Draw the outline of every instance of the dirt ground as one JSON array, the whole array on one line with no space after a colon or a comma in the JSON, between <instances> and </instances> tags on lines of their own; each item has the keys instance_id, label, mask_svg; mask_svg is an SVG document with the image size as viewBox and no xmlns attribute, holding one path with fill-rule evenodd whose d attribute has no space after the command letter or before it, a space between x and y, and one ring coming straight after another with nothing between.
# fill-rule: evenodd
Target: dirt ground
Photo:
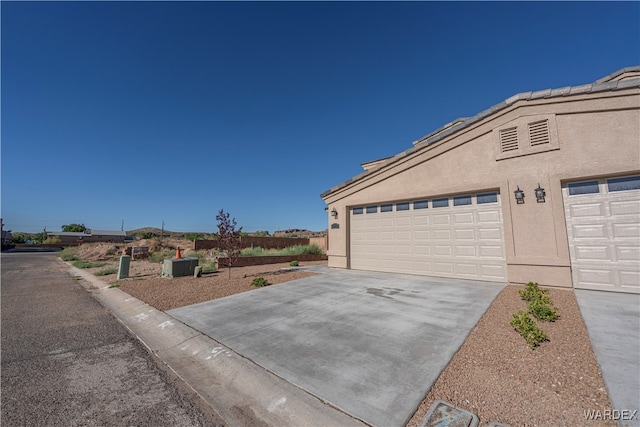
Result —
<instances>
[{"instance_id":1,"label":"dirt ground","mask_svg":"<svg viewBox=\"0 0 640 427\"><path fill-rule=\"evenodd\" d=\"M550 338L533 351L525 341L509 324L512 314L527 307L517 293L523 286L509 285L498 296L473 330L445 370L441 374L406 427L418 427L432 403L437 400L444 400L479 415L482 427L494 421L514 426L614 426L616 422L587 420L584 414L588 411L612 409L608 396L573 290L551 289L550 296L560 315L560 320L538 324ZM226 269L197 278L189 277L169 279L160 277L162 264L136 260L131 263L130 278L117 281L115 274L103 276L103 280L114 285L160 310L166 310L257 289L250 284L254 278L261 276L274 285L315 274L301 270L291 270L288 263L282 264L232 268L230 280ZM109 265L90 270L98 271L118 264L115 256L106 254L115 250L106 246L85 248L81 258L95 261L103 258ZM327 263L323 261L303 265ZM189 255L188 248L183 254Z\"/></svg>"}]
</instances>

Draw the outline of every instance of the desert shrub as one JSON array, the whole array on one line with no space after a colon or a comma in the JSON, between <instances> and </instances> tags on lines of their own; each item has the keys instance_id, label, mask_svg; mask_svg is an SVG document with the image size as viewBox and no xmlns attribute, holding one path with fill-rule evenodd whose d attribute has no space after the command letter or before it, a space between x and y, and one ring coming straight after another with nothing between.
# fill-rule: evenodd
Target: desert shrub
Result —
<instances>
[{"instance_id":1,"label":"desert shrub","mask_svg":"<svg viewBox=\"0 0 640 427\"><path fill-rule=\"evenodd\" d=\"M60 252L58 256L64 261L74 261L78 260L77 255L78 251L78 247L69 247L65 248Z\"/></svg>"},{"instance_id":2,"label":"desert shrub","mask_svg":"<svg viewBox=\"0 0 640 427\"><path fill-rule=\"evenodd\" d=\"M112 274L116 274L118 270L117 268L108 268L106 269L100 270L94 273L94 275L99 276L104 276Z\"/></svg>"},{"instance_id":3,"label":"desert shrub","mask_svg":"<svg viewBox=\"0 0 640 427\"><path fill-rule=\"evenodd\" d=\"M533 315L536 319L543 321L556 321L559 317L557 310L553 305L548 290L540 289L537 283L533 282L528 282L524 290L519 291L521 298L527 302L529 313Z\"/></svg>"},{"instance_id":4,"label":"desert shrub","mask_svg":"<svg viewBox=\"0 0 640 427\"><path fill-rule=\"evenodd\" d=\"M154 263L158 263L163 262L164 259L172 258L176 256L176 251L173 249L161 249L163 250L152 252L150 252L148 257L148 261Z\"/></svg>"},{"instance_id":5,"label":"desert shrub","mask_svg":"<svg viewBox=\"0 0 640 427\"><path fill-rule=\"evenodd\" d=\"M58 236L50 236L52 237L48 237L41 242L44 244L58 244L62 242Z\"/></svg>"},{"instance_id":6,"label":"desert shrub","mask_svg":"<svg viewBox=\"0 0 640 427\"><path fill-rule=\"evenodd\" d=\"M280 249L265 249L260 247L244 248L241 253L241 256L266 256L289 255L296 255L313 254L320 255L325 253L319 246L313 244L311 245L295 245Z\"/></svg>"},{"instance_id":7,"label":"desert shrub","mask_svg":"<svg viewBox=\"0 0 640 427\"><path fill-rule=\"evenodd\" d=\"M290 266L295 267L299 266L299 262L296 260L294 260L289 263Z\"/></svg>"},{"instance_id":8,"label":"desert shrub","mask_svg":"<svg viewBox=\"0 0 640 427\"><path fill-rule=\"evenodd\" d=\"M525 340L529 344L529 348L533 349L543 342L549 339L544 331L540 329L532 318L526 312L519 310L515 315L514 313L510 324Z\"/></svg>"},{"instance_id":9,"label":"desert shrub","mask_svg":"<svg viewBox=\"0 0 640 427\"><path fill-rule=\"evenodd\" d=\"M73 262L73 266L77 268L83 269L90 268L97 268L106 265L106 263L102 262L94 263L77 260Z\"/></svg>"},{"instance_id":10,"label":"desert shrub","mask_svg":"<svg viewBox=\"0 0 640 427\"><path fill-rule=\"evenodd\" d=\"M217 271L217 266L215 261L213 261L209 263L202 266L203 267L202 270L203 273L212 273Z\"/></svg>"},{"instance_id":11,"label":"desert shrub","mask_svg":"<svg viewBox=\"0 0 640 427\"><path fill-rule=\"evenodd\" d=\"M557 310L552 304L547 304L542 301L538 300L534 300L528 304L528 308L530 313L537 319L543 321L556 321L559 317Z\"/></svg>"},{"instance_id":12,"label":"desert shrub","mask_svg":"<svg viewBox=\"0 0 640 427\"><path fill-rule=\"evenodd\" d=\"M253 279L252 284L253 286L260 287L269 286L270 284L267 280L262 277L255 277L257 278Z\"/></svg>"},{"instance_id":13,"label":"desert shrub","mask_svg":"<svg viewBox=\"0 0 640 427\"><path fill-rule=\"evenodd\" d=\"M540 289L538 283L534 282L528 282L526 285L524 290L520 290L519 293L522 299L529 303L533 301L539 301L546 304L551 304L551 300L549 296L549 291L547 290Z\"/></svg>"}]
</instances>

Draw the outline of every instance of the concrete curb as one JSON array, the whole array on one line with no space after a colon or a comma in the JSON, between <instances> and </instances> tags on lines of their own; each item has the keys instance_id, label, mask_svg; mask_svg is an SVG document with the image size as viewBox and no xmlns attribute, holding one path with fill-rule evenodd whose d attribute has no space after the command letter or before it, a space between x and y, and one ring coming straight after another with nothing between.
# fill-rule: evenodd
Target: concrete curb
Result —
<instances>
[{"instance_id":1,"label":"concrete curb","mask_svg":"<svg viewBox=\"0 0 640 427\"><path fill-rule=\"evenodd\" d=\"M117 288L113 288L89 272L78 269L66 263L70 268L70 275L81 278L89 284L81 283L104 306L154 354L159 358L224 419L227 424L234 426L254 425L259 426L365 426L368 425L331 406L296 386L273 374L216 341L184 324L171 316L133 297Z\"/></svg>"}]
</instances>

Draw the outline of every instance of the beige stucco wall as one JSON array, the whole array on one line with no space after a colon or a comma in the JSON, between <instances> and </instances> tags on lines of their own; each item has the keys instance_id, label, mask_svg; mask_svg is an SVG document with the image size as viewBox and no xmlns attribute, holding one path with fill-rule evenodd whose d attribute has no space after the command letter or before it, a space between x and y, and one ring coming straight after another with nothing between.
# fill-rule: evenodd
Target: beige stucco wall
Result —
<instances>
[{"instance_id":1,"label":"beige stucco wall","mask_svg":"<svg viewBox=\"0 0 640 427\"><path fill-rule=\"evenodd\" d=\"M443 140L423 147L415 152L370 171L362 178L349 185L335 189L325 197L330 212L334 207L338 212L338 218L329 217L329 266L349 268L349 207L363 205L497 189L501 195L509 283L535 281L543 285L572 287L569 254L562 196L562 183L570 180L640 172L640 90L633 89L519 102ZM551 142L541 147L523 148L520 155L512 157L501 154L498 133L500 129L517 126L520 133L530 123L542 118L549 120ZM536 203L533 191L540 184L546 191L546 203ZM525 193L525 204L516 204L512 194L518 185Z\"/></svg>"}]
</instances>

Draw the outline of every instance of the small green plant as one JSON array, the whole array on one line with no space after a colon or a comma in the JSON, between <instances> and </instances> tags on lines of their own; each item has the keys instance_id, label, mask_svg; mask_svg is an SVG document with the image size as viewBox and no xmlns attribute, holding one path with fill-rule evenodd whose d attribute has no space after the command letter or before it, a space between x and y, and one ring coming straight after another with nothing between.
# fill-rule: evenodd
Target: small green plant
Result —
<instances>
[{"instance_id":1,"label":"small green plant","mask_svg":"<svg viewBox=\"0 0 640 427\"><path fill-rule=\"evenodd\" d=\"M527 302L529 313L533 315L536 319L543 321L556 321L559 317L557 310L553 305L548 290L540 289L538 284L534 282L528 282L524 290L518 291L521 298Z\"/></svg>"},{"instance_id":2,"label":"small green plant","mask_svg":"<svg viewBox=\"0 0 640 427\"><path fill-rule=\"evenodd\" d=\"M73 266L77 268L83 269L90 268L97 268L106 265L106 263L102 262L93 263L78 260L73 262Z\"/></svg>"},{"instance_id":3,"label":"small green plant","mask_svg":"<svg viewBox=\"0 0 640 427\"><path fill-rule=\"evenodd\" d=\"M213 261L208 264L204 265L203 264L202 273L212 273L217 271L217 266L215 261Z\"/></svg>"},{"instance_id":4,"label":"small green plant","mask_svg":"<svg viewBox=\"0 0 640 427\"><path fill-rule=\"evenodd\" d=\"M112 284L107 288L117 288L121 285L114 283Z\"/></svg>"},{"instance_id":5,"label":"small green plant","mask_svg":"<svg viewBox=\"0 0 640 427\"><path fill-rule=\"evenodd\" d=\"M148 257L148 261L152 263L158 263L163 262L164 259L172 258L174 257L176 253L176 249L163 249L162 251L156 252L150 252Z\"/></svg>"},{"instance_id":6,"label":"small green plant","mask_svg":"<svg viewBox=\"0 0 640 427\"><path fill-rule=\"evenodd\" d=\"M75 247L67 247L60 252L58 256L64 261L74 261L78 260L77 255L78 249Z\"/></svg>"},{"instance_id":7,"label":"small green plant","mask_svg":"<svg viewBox=\"0 0 640 427\"><path fill-rule=\"evenodd\" d=\"M528 308L530 313L537 319L541 321L547 321L552 322L558 319L559 317L557 310L553 305L545 303L539 300L534 300L528 304Z\"/></svg>"},{"instance_id":8,"label":"small green plant","mask_svg":"<svg viewBox=\"0 0 640 427\"><path fill-rule=\"evenodd\" d=\"M289 263L289 264L291 267L295 267L299 266L299 262L296 260L294 260Z\"/></svg>"},{"instance_id":9,"label":"small green plant","mask_svg":"<svg viewBox=\"0 0 640 427\"><path fill-rule=\"evenodd\" d=\"M551 300L549 296L549 291L547 290L540 289L538 283L534 282L528 282L526 285L524 290L520 290L519 293L522 299L529 303L535 301L539 301L546 304L551 304Z\"/></svg>"},{"instance_id":10,"label":"small green plant","mask_svg":"<svg viewBox=\"0 0 640 427\"><path fill-rule=\"evenodd\" d=\"M255 277L257 278L253 279L252 284L253 286L260 287L269 286L270 284L267 280L262 277Z\"/></svg>"},{"instance_id":11,"label":"small green plant","mask_svg":"<svg viewBox=\"0 0 640 427\"><path fill-rule=\"evenodd\" d=\"M109 268L101 270L100 270L94 273L94 275L99 276L105 276L107 275L116 274L118 270L117 268Z\"/></svg>"},{"instance_id":12,"label":"small green plant","mask_svg":"<svg viewBox=\"0 0 640 427\"><path fill-rule=\"evenodd\" d=\"M514 313L510 324L516 331L520 333L528 344L531 349L533 349L543 342L549 339L544 331L540 329L532 318L526 312L519 310L515 315Z\"/></svg>"}]
</instances>

